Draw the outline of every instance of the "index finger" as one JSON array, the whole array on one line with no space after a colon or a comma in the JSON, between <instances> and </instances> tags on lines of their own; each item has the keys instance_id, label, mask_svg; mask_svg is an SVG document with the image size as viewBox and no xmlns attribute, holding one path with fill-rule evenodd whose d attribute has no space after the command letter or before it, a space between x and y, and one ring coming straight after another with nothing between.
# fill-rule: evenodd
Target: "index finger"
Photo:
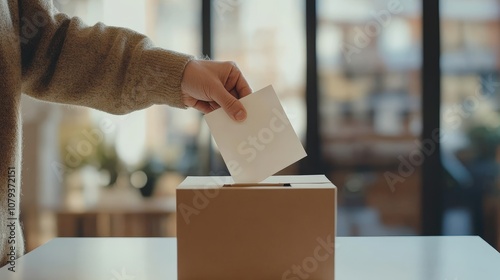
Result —
<instances>
[{"instance_id":1,"label":"index finger","mask_svg":"<svg viewBox=\"0 0 500 280\"><path fill-rule=\"evenodd\" d=\"M240 73L239 79L237 81L236 86L236 90L238 93L240 98L247 96L252 93L252 90L249 85L244 76Z\"/></svg>"},{"instance_id":2,"label":"index finger","mask_svg":"<svg viewBox=\"0 0 500 280\"><path fill-rule=\"evenodd\" d=\"M252 90L247 81L240 70L237 66L236 64L233 64L227 81L225 87L229 92L234 93L234 90L238 94L234 96L237 98L241 98L247 96L252 93Z\"/></svg>"}]
</instances>

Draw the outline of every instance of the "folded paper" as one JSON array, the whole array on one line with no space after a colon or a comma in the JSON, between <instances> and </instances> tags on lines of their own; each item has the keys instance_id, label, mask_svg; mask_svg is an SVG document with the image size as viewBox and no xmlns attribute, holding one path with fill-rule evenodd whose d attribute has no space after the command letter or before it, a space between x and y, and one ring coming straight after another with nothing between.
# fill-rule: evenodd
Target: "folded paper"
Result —
<instances>
[{"instance_id":1,"label":"folded paper","mask_svg":"<svg viewBox=\"0 0 500 280\"><path fill-rule=\"evenodd\" d=\"M307 155L289 120L286 115L272 86L269 86L240 99L247 112L247 118L243 123L232 120L221 108L205 115L205 118L221 154L232 177L236 183L258 183Z\"/></svg>"}]
</instances>

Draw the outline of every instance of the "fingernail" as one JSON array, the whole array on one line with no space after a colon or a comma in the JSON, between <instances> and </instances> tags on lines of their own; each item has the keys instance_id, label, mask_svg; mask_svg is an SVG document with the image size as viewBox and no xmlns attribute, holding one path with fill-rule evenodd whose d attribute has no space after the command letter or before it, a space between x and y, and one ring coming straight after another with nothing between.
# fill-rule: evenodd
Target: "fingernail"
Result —
<instances>
[{"instance_id":1,"label":"fingernail","mask_svg":"<svg viewBox=\"0 0 500 280\"><path fill-rule=\"evenodd\" d=\"M236 116L234 116L237 121L243 121L246 117L246 113L242 110L238 111L235 115Z\"/></svg>"}]
</instances>

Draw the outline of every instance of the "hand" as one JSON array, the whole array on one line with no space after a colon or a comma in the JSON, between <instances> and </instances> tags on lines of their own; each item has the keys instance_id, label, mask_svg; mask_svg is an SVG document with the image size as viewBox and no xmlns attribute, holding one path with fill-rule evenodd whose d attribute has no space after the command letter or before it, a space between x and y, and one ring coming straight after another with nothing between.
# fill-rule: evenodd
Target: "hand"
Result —
<instances>
[{"instance_id":1,"label":"hand","mask_svg":"<svg viewBox=\"0 0 500 280\"><path fill-rule=\"evenodd\" d=\"M183 101L186 106L194 108L204 113L208 113L221 107L233 119L237 121L242 121L246 119L246 110L238 99L243 97L249 95L252 91L242 74L234 62L219 62L207 60L192 60L186 65L181 83L181 87L183 94Z\"/></svg>"}]
</instances>

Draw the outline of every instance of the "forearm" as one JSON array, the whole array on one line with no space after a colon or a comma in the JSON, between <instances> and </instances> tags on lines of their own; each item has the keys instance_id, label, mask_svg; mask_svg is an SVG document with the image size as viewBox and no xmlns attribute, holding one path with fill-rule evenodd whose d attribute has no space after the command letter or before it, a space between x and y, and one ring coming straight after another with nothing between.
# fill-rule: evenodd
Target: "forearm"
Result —
<instances>
[{"instance_id":1,"label":"forearm","mask_svg":"<svg viewBox=\"0 0 500 280\"><path fill-rule=\"evenodd\" d=\"M31 14L45 15L47 24L41 27L36 35L22 43L23 73L23 92L42 100L86 106L113 113L121 114L148 107L153 104L166 104L177 107L183 107L180 84L184 68L192 57L190 56L153 47L151 41L146 37L131 30L106 26L100 23L90 27L86 26L77 18L69 18L65 15L58 13L45 1L35 1L38 5L30 4L21 11Z\"/></svg>"}]
</instances>

